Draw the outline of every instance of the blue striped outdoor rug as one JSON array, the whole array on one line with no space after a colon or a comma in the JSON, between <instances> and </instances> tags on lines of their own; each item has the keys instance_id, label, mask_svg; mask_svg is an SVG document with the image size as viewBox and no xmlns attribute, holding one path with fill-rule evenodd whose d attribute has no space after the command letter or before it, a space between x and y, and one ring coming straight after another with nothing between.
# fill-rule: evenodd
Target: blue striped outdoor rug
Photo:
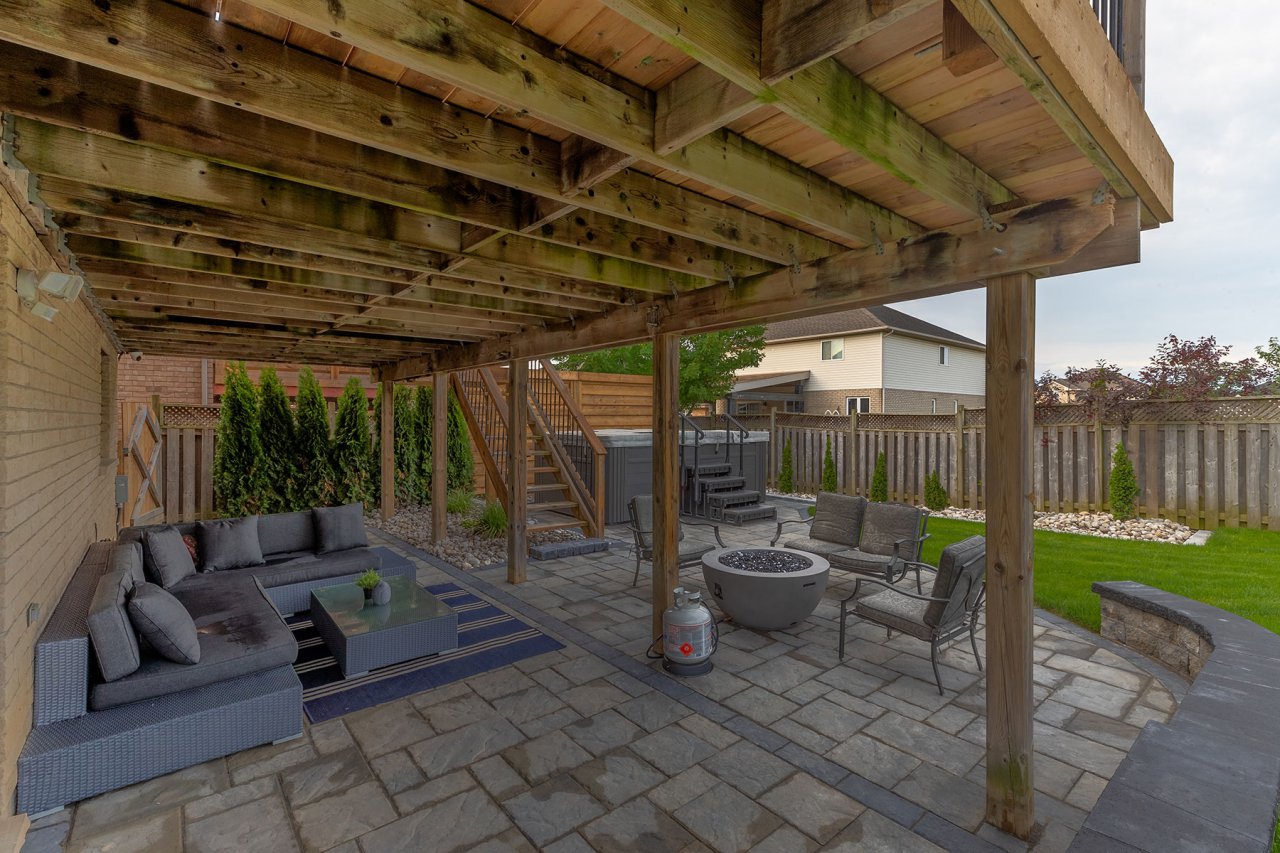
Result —
<instances>
[{"instance_id":1,"label":"blue striped outdoor rug","mask_svg":"<svg viewBox=\"0 0 1280 853\"><path fill-rule=\"evenodd\" d=\"M451 583L443 583L425 588L457 612L459 624L459 647L454 650L374 670L358 678L344 681L339 667L305 614L290 619L289 623L299 646L299 655L294 667L303 685L304 708L309 719L316 723L397 699L508 665L522 659L562 648L561 643L484 600Z\"/></svg>"}]
</instances>

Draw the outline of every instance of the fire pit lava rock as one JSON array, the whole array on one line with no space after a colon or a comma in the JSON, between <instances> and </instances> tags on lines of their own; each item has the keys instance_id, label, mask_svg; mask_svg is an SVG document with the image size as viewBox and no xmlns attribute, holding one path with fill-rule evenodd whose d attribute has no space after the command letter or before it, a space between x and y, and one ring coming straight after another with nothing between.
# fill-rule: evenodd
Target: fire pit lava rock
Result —
<instances>
[{"instance_id":1,"label":"fire pit lava rock","mask_svg":"<svg viewBox=\"0 0 1280 853\"><path fill-rule=\"evenodd\" d=\"M763 630L785 629L807 618L821 601L829 577L829 563L820 556L788 549L787 548L728 548L711 551L702 557L704 580L707 588L723 612L730 616L736 625Z\"/></svg>"}]
</instances>

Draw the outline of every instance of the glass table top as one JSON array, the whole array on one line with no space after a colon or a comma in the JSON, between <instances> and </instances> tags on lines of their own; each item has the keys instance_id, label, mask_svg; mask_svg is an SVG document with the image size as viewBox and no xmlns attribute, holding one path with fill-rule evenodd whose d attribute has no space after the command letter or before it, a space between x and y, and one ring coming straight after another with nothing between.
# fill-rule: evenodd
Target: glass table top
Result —
<instances>
[{"instance_id":1,"label":"glass table top","mask_svg":"<svg viewBox=\"0 0 1280 853\"><path fill-rule=\"evenodd\" d=\"M313 590L312 594L344 636L351 637L449 615L453 611L408 577L394 576L385 579L392 588L391 602L380 606L365 602L363 591L352 582Z\"/></svg>"}]
</instances>

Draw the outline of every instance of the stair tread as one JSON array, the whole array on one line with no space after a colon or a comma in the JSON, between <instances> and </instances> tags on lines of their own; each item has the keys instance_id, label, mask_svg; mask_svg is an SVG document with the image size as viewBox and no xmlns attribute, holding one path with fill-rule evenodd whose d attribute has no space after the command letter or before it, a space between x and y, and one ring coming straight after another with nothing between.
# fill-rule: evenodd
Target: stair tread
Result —
<instances>
[{"instance_id":1,"label":"stair tread","mask_svg":"<svg viewBox=\"0 0 1280 853\"><path fill-rule=\"evenodd\" d=\"M527 532L534 532L575 527L581 527L585 528L586 522L579 520L565 520L559 521L531 524L526 527Z\"/></svg>"},{"instance_id":2,"label":"stair tread","mask_svg":"<svg viewBox=\"0 0 1280 853\"><path fill-rule=\"evenodd\" d=\"M529 492L546 492L564 490L568 489L568 485L563 483L547 483L545 484L532 484L526 487Z\"/></svg>"},{"instance_id":3,"label":"stair tread","mask_svg":"<svg viewBox=\"0 0 1280 853\"><path fill-rule=\"evenodd\" d=\"M743 503L754 500L760 500L761 492L753 490L739 490L737 491L713 492L706 494L707 501L713 503L739 502Z\"/></svg>"},{"instance_id":4,"label":"stair tread","mask_svg":"<svg viewBox=\"0 0 1280 853\"><path fill-rule=\"evenodd\" d=\"M548 501L546 502L539 502L530 504L528 508L532 511L540 511L577 508L577 503L573 501Z\"/></svg>"}]
</instances>

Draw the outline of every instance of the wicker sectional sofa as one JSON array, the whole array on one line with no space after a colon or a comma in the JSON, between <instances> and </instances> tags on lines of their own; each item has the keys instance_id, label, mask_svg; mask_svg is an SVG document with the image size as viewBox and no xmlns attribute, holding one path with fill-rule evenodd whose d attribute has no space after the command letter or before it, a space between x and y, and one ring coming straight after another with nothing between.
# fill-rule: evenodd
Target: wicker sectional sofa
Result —
<instances>
[{"instance_id":1,"label":"wicker sectional sofa","mask_svg":"<svg viewBox=\"0 0 1280 853\"><path fill-rule=\"evenodd\" d=\"M367 568L379 568L384 575L415 576L412 564L384 548L356 547L319 553L311 511L259 516L258 525L263 564L219 571L200 571L167 588L195 622L200 651L197 664L169 661L131 634L124 602L137 583L155 579L145 528L126 528L115 542L101 542L90 546L36 645L33 728L19 758L17 810L35 815L101 793L251 747L302 734L302 686L292 667L298 648L282 615L308 609L311 589L351 581ZM103 676L112 658L94 644L98 640L135 659L137 669L110 679ZM196 533L198 524L176 525L183 534Z\"/></svg>"}]
</instances>

